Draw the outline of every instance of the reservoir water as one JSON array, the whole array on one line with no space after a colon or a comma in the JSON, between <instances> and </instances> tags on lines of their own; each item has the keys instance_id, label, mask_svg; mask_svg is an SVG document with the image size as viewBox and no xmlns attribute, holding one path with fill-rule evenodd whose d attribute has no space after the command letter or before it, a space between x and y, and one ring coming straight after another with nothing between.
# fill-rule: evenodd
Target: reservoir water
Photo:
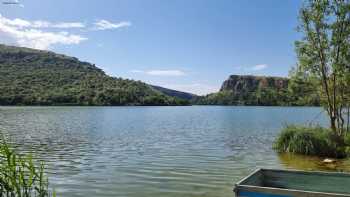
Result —
<instances>
[{"instance_id":1,"label":"reservoir water","mask_svg":"<svg viewBox=\"0 0 350 197\"><path fill-rule=\"evenodd\" d=\"M295 169L349 171L350 162L346 160L340 162L335 166L324 166L319 158L297 156L293 155L279 155L272 150L272 144L283 125L295 123L327 125L327 119L321 108L311 107L241 107L207 106L187 106L185 107L0 107L0 130L19 152L32 153L36 159L45 161L51 186L54 187L59 196L96 196L151 197L159 196L166 197L193 197L197 196L224 197L233 196L232 190L233 184L256 168L291 168Z\"/></svg>"}]
</instances>

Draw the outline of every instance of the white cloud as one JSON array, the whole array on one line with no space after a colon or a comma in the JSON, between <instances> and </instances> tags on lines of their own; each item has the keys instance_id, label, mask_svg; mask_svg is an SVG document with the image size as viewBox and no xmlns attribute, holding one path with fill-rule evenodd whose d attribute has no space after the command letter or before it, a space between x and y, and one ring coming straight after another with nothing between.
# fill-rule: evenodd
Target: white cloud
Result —
<instances>
[{"instance_id":1,"label":"white cloud","mask_svg":"<svg viewBox=\"0 0 350 197\"><path fill-rule=\"evenodd\" d=\"M8 5L16 5L20 7L24 7L25 6L18 1L20 0L15 0L11 1L4 1L3 4Z\"/></svg>"},{"instance_id":2,"label":"white cloud","mask_svg":"<svg viewBox=\"0 0 350 197\"><path fill-rule=\"evenodd\" d=\"M172 77L185 76L186 74L186 73L180 70L149 70L145 71L139 70L132 70L129 72L136 73L141 73L153 76L174 76Z\"/></svg>"},{"instance_id":3,"label":"white cloud","mask_svg":"<svg viewBox=\"0 0 350 197\"><path fill-rule=\"evenodd\" d=\"M267 65L265 64L258 64L260 65L256 65L251 68L251 70L256 71L258 71L263 70L267 68Z\"/></svg>"},{"instance_id":4,"label":"white cloud","mask_svg":"<svg viewBox=\"0 0 350 197\"><path fill-rule=\"evenodd\" d=\"M146 74L150 75L159 76L183 76L186 74L183 71L179 70L149 70L151 71L147 71Z\"/></svg>"},{"instance_id":5,"label":"white cloud","mask_svg":"<svg viewBox=\"0 0 350 197\"><path fill-rule=\"evenodd\" d=\"M27 26L25 27L42 28L53 28L64 29L81 28L85 28L85 24L78 22L65 22L53 23L46 21L42 21L38 20L40 21L32 21L34 22L25 21L27 22ZM19 20L21 20L20 18Z\"/></svg>"},{"instance_id":6,"label":"white cloud","mask_svg":"<svg viewBox=\"0 0 350 197\"><path fill-rule=\"evenodd\" d=\"M0 14L0 42L8 44L13 44L32 48L41 49L48 49L54 45L58 44L67 45L78 44L87 39L87 38L81 35L74 34L67 32L71 29L94 30L101 30L116 29L129 26L132 24L126 21L118 23L112 23L106 20L101 20L93 24L90 24L94 27L86 27L85 23L77 22L53 22L42 20L35 20L31 21L18 18L10 19L5 17ZM59 31L59 29L65 29L65 31Z\"/></svg>"},{"instance_id":7,"label":"white cloud","mask_svg":"<svg viewBox=\"0 0 350 197\"><path fill-rule=\"evenodd\" d=\"M0 14L1 22L4 24L12 26L15 26L19 28L26 27L28 27L32 24L30 22L25 20L19 19L18 18L14 19L13 20L9 19L6 18L1 15Z\"/></svg>"},{"instance_id":8,"label":"white cloud","mask_svg":"<svg viewBox=\"0 0 350 197\"><path fill-rule=\"evenodd\" d=\"M132 70L129 72L134 73L143 73L145 71L139 70Z\"/></svg>"},{"instance_id":9,"label":"white cloud","mask_svg":"<svg viewBox=\"0 0 350 197\"><path fill-rule=\"evenodd\" d=\"M85 28L85 24L78 22L64 22L54 23L47 21L42 20L30 21L17 18L11 20L0 15L2 23L7 25L16 27L17 28L59 28L63 29L74 28Z\"/></svg>"},{"instance_id":10,"label":"white cloud","mask_svg":"<svg viewBox=\"0 0 350 197\"><path fill-rule=\"evenodd\" d=\"M97 30L103 30L116 29L124 27L127 27L132 25L131 22L127 21L123 21L118 23L113 23L106 20L100 20L94 23L96 31Z\"/></svg>"},{"instance_id":11,"label":"white cloud","mask_svg":"<svg viewBox=\"0 0 350 197\"><path fill-rule=\"evenodd\" d=\"M259 71L261 71L269 67L268 66L267 64L257 64L259 65L249 66L236 66L234 67L236 71L243 73L241 74L246 74L255 73Z\"/></svg>"},{"instance_id":12,"label":"white cloud","mask_svg":"<svg viewBox=\"0 0 350 197\"><path fill-rule=\"evenodd\" d=\"M52 24L51 27L58 28L85 28L85 24L78 22L64 22L60 23Z\"/></svg>"},{"instance_id":13,"label":"white cloud","mask_svg":"<svg viewBox=\"0 0 350 197\"><path fill-rule=\"evenodd\" d=\"M0 15L0 42L5 43L14 43L18 45L32 48L41 49L47 49L56 44L70 45L71 44L78 44L83 41L88 39L79 35L71 34L67 32L53 32L43 31L37 28L47 26L51 23L43 21L36 21L32 22L21 19L15 19L11 20Z\"/></svg>"}]
</instances>

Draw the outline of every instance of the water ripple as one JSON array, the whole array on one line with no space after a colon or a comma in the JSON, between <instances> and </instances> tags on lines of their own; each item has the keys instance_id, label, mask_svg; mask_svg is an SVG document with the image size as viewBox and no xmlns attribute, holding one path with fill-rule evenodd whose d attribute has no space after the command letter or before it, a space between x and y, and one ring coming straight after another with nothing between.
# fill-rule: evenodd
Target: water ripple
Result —
<instances>
[{"instance_id":1,"label":"water ripple","mask_svg":"<svg viewBox=\"0 0 350 197\"><path fill-rule=\"evenodd\" d=\"M279 131L283 123L303 123L320 113L320 108L236 107L194 107L0 107L0 129L9 140L19 151L33 154L35 158L46 162L51 182L60 196L126 196L131 197L142 196L146 197L163 196L170 197L175 196L192 197L201 196L219 197L232 196L232 187L235 182L258 167L279 168L288 167L288 157L280 157L271 150L271 145L275 136ZM320 123L326 122L324 117L320 117Z\"/></svg>"}]
</instances>

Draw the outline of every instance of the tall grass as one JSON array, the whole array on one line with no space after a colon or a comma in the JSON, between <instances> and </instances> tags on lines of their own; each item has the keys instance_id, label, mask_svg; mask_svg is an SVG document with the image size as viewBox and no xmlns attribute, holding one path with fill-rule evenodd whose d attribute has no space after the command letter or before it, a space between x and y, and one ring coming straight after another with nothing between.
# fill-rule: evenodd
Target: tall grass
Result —
<instances>
[{"instance_id":1,"label":"tall grass","mask_svg":"<svg viewBox=\"0 0 350 197\"><path fill-rule=\"evenodd\" d=\"M35 165L31 156L29 155L19 155L5 142L4 138L0 138L0 197L41 197L56 196L54 192L50 192L48 188L48 180L44 174L44 164L40 162L40 165Z\"/></svg>"},{"instance_id":2,"label":"tall grass","mask_svg":"<svg viewBox=\"0 0 350 197\"><path fill-rule=\"evenodd\" d=\"M276 151L281 152L287 152L300 154L307 155L312 155L330 157L339 158L343 158L347 156L348 148L345 142L340 145L335 139L332 132L328 129L320 127L305 127L293 125L288 125L282 129L282 131L275 141L273 147Z\"/></svg>"}]
</instances>

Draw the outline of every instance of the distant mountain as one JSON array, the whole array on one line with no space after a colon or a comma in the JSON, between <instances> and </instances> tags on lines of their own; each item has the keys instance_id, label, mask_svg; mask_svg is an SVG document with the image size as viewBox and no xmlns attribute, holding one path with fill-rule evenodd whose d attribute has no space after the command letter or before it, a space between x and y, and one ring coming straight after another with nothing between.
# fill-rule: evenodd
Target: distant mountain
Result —
<instances>
[{"instance_id":1,"label":"distant mountain","mask_svg":"<svg viewBox=\"0 0 350 197\"><path fill-rule=\"evenodd\" d=\"M185 92L183 92L179 91L166 88L158 86L152 85L151 85L153 88L161 92L166 95L170 96L175 97L186 100L190 100L196 97L197 95Z\"/></svg>"},{"instance_id":2,"label":"distant mountain","mask_svg":"<svg viewBox=\"0 0 350 197\"><path fill-rule=\"evenodd\" d=\"M199 104L220 105L288 105L287 90L289 80L288 78L276 77L257 76L247 75L231 75L228 79L224 81L220 90L218 93L214 93L197 99L195 103Z\"/></svg>"},{"instance_id":3,"label":"distant mountain","mask_svg":"<svg viewBox=\"0 0 350 197\"><path fill-rule=\"evenodd\" d=\"M171 90L156 88L142 82L108 76L100 69L93 64L86 62L80 61L76 58L54 53L49 51L45 51L19 47L0 45L0 105L186 105L190 103L182 98L184 94L179 98L171 96Z\"/></svg>"}]
</instances>

